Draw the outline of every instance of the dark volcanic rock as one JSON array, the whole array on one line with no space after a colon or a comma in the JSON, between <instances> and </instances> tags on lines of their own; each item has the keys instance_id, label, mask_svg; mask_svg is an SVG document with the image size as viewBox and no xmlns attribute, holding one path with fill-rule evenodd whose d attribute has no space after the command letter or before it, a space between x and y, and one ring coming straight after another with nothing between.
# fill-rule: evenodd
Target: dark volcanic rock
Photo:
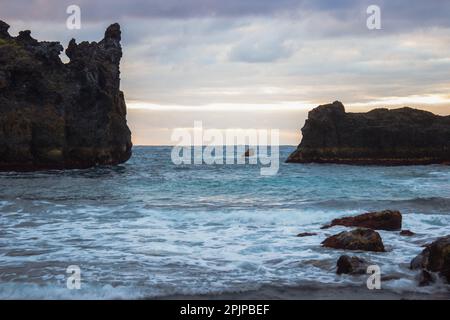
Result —
<instances>
[{"instance_id":1,"label":"dark volcanic rock","mask_svg":"<svg viewBox=\"0 0 450 320\"><path fill-rule=\"evenodd\" d=\"M437 272L443 277L450 283L450 235L438 239L432 243L426 246L426 248L416 257L412 260L410 265L411 269L424 269L433 272Z\"/></svg>"},{"instance_id":2,"label":"dark volcanic rock","mask_svg":"<svg viewBox=\"0 0 450 320\"><path fill-rule=\"evenodd\" d=\"M337 262L337 268L336 273L339 274L365 274L369 265L370 264L363 259L362 259L355 256L349 257L351 256L344 255L340 256Z\"/></svg>"},{"instance_id":3,"label":"dark volcanic rock","mask_svg":"<svg viewBox=\"0 0 450 320\"><path fill-rule=\"evenodd\" d=\"M370 251L379 252L385 252L384 246L382 240L380 236L377 232L370 229L359 228L355 230L342 232L336 235L331 236L322 242L323 246L337 249L356 250Z\"/></svg>"},{"instance_id":4,"label":"dark volcanic rock","mask_svg":"<svg viewBox=\"0 0 450 320\"><path fill-rule=\"evenodd\" d=\"M431 273L425 270L422 270L419 274L417 278L419 285L419 286L424 287L422 286L427 286L435 282L436 279L435 278Z\"/></svg>"},{"instance_id":5,"label":"dark volcanic rock","mask_svg":"<svg viewBox=\"0 0 450 320\"><path fill-rule=\"evenodd\" d=\"M250 157L254 155L255 153L253 149L248 148L245 152L244 155L244 157Z\"/></svg>"},{"instance_id":6,"label":"dark volcanic rock","mask_svg":"<svg viewBox=\"0 0 450 320\"><path fill-rule=\"evenodd\" d=\"M313 233L305 232L303 233L301 233L297 234L297 237L304 237L313 236L317 235L317 233Z\"/></svg>"},{"instance_id":7,"label":"dark volcanic rock","mask_svg":"<svg viewBox=\"0 0 450 320\"><path fill-rule=\"evenodd\" d=\"M308 118L302 130L303 139L297 149L288 157L287 162L308 163L314 162L319 163L366 164L392 165L445 164L450 163L450 116L438 116L429 112L405 107L391 110L385 109L375 109L366 113L346 113L344 107L341 102L337 101L331 104L320 106L309 112Z\"/></svg>"},{"instance_id":8,"label":"dark volcanic rock","mask_svg":"<svg viewBox=\"0 0 450 320\"><path fill-rule=\"evenodd\" d=\"M408 236L408 237L416 235L415 234L415 233L409 230L402 230L399 234L402 236Z\"/></svg>"},{"instance_id":9,"label":"dark volcanic rock","mask_svg":"<svg viewBox=\"0 0 450 320\"><path fill-rule=\"evenodd\" d=\"M53 168L85 168L100 164L111 165L127 161L131 155L131 134L126 122L126 107L123 93L120 90L120 75L119 66L122 55L120 26L114 23L106 30L104 39L97 43L82 42L78 45L72 38L66 52L71 61L65 65L58 56L64 48L57 42L40 42L32 38L29 31L21 31L17 37L13 37L8 34L8 25L0 20L0 170L33 170Z\"/></svg>"},{"instance_id":10,"label":"dark volcanic rock","mask_svg":"<svg viewBox=\"0 0 450 320\"><path fill-rule=\"evenodd\" d=\"M350 217L345 217L333 220L330 224L323 227L324 228L328 228L337 225L345 226L350 227L360 227L372 229L377 230L382 230L393 231L400 230L402 225L402 214L398 211L385 210L380 212L372 212Z\"/></svg>"}]
</instances>

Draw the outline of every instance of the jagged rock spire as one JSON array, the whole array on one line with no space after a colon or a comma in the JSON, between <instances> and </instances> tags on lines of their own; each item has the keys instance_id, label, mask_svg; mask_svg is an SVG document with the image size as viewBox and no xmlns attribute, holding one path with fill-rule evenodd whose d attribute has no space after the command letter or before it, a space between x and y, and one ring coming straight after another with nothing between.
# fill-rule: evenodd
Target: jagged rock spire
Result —
<instances>
[{"instance_id":1,"label":"jagged rock spire","mask_svg":"<svg viewBox=\"0 0 450 320\"><path fill-rule=\"evenodd\" d=\"M64 64L58 56L63 49L59 42L38 41L32 38L30 30L21 31L17 37L13 37L8 34L8 25L0 20L0 99L0 170L33 170L55 168L86 168L100 164L111 165L126 162L131 155L131 133L126 122L126 106L123 93L120 89L120 60L122 55L120 26L114 23L106 30L104 39L99 42L82 41L78 45L73 38L65 51L71 62Z\"/></svg>"},{"instance_id":2,"label":"jagged rock spire","mask_svg":"<svg viewBox=\"0 0 450 320\"><path fill-rule=\"evenodd\" d=\"M113 23L115 24L112 24L106 29L105 34L105 39L110 39L118 41L121 41L121 32L120 25L117 23Z\"/></svg>"},{"instance_id":3,"label":"jagged rock spire","mask_svg":"<svg viewBox=\"0 0 450 320\"><path fill-rule=\"evenodd\" d=\"M8 24L1 20L0 21L0 37L5 38L11 37L10 36L8 32L8 31L10 27Z\"/></svg>"}]
</instances>

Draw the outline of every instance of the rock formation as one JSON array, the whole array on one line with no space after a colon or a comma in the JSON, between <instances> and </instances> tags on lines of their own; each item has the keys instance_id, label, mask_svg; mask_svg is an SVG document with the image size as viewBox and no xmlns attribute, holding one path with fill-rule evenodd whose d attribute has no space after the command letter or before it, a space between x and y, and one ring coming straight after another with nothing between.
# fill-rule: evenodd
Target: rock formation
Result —
<instances>
[{"instance_id":1,"label":"rock formation","mask_svg":"<svg viewBox=\"0 0 450 320\"><path fill-rule=\"evenodd\" d=\"M398 165L446 164L450 164L450 116L439 116L429 112L405 107L391 110L381 108L365 113L347 113L342 103L337 101L331 104L322 105L309 112L308 118L302 130L303 137L301 143L295 151L288 157L287 162L306 163L324 163Z\"/></svg>"},{"instance_id":2,"label":"rock formation","mask_svg":"<svg viewBox=\"0 0 450 320\"><path fill-rule=\"evenodd\" d=\"M415 233L409 230L402 230L399 234L400 236L411 237L415 235Z\"/></svg>"},{"instance_id":3,"label":"rock formation","mask_svg":"<svg viewBox=\"0 0 450 320\"><path fill-rule=\"evenodd\" d=\"M313 236L317 235L317 233L311 232L305 232L297 234L297 237L306 237Z\"/></svg>"},{"instance_id":4,"label":"rock formation","mask_svg":"<svg viewBox=\"0 0 450 320\"><path fill-rule=\"evenodd\" d=\"M120 90L119 66L122 55L120 26L114 23L106 30L104 39L99 42L82 42L78 45L73 38L65 52L70 59L70 63L64 64L58 56L64 48L57 42L40 42L32 38L29 31L22 31L16 38L8 34L9 25L0 20L0 170L27 170L77 168L85 168L97 165L113 165L127 161L131 155L131 134L126 122L126 107L123 93Z\"/></svg>"},{"instance_id":5,"label":"rock formation","mask_svg":"<svg viewBox=\"0 0 450 320\"><path fill-rule=\"evenodd\" d=\"M366 274L367 268L369 265L369 263L363 259L359 258L360 257L352 256L352 257L345 255L341 255L343 256L340 256L337 262L337 266L336 273L339 274L349 274L353 275L362 274Z\"/></svg>"},{"instance_id":6,"label":"rock formation","mask_svg":"<svg viewBox=\"0 0 450 320\"><path fill-rule=\"evenodd\" d=\"M367 228L375 230L379 230L396 231L401 229L402 225L402 214L398 211L385 210L380 212L372 212L359 215L351 217L346 217L335 219L328 225L322 227L323 229L338 225L350 227L360 227Z\"/></svg>"},{"instance_id":7,"label":"rock formation","mask_svg":"<svg viewBox=\"0 0 450 320\"><path fill-rule=\"evenodd\" d=\"M359 228L351 231L344 231L336 235L329 237L322 242L322 246L326 247L338 249L353 250L358 250L378 252L384 252L385 250L382 240L380 236L377 232L370 229Z\"/></svg>"},{"instance_id":8,"label":"rock formation","mask_svg":"<svg viewBox=\"0 0 450 320\"><path fill-rule=\"evenodd\" d=\"M410 265L411 269L420 269L424 270L438 273L450 283L450 235L438 239L432 243L426 246L426 248L416 257L412 260Z\"/></svg>"},{"instance_id":9,"label":"rock formation","mask_svg":"<svg viewBox=\"0 0 450 320\"><path fill-rule=\"evenodd\" d=\"M417 276L416 278L419 286L421 287L428 286L432 284L436 281L436 277L434 275L427 271L423 269Z\"/></svg>"}]
</instances>

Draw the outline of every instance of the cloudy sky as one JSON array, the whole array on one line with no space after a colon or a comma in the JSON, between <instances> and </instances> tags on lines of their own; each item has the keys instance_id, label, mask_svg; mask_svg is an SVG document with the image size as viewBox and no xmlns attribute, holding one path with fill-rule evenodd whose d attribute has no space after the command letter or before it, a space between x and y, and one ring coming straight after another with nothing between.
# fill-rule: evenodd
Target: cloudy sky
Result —
<instances>
[{"instance_id":1,"label":"cloudy sky","mask_svg":"<svg viewBox=\"0 0 450 320\"><path fill-rule=\"evenodd\" d=\"M174 128L192 127L195 120L202 120L205 128L253 128L280 129L281 143L297 145L300 140L300 131L309 110L315 106L337 100L341 100L349 111L363 111L378 107L414 106L441 114L450 114L450 1L362 0L303 0L127 0L90 1L86 0L0 0L0 18L10 24L13 36L23 29L31 29L34 37L40 40L60 40L65 47L72 37L78 40L100 40L106 27L115 21L122 25L124 55L121 66L122 89L125 93L129 110L128 120L133 132L134 144L171 144L170 136ZM66 29L67 7L74 4L81 8L81 30ZM381 30L369 30L365 22L369 16L366 11L369 5L378 5L381 10Z\"/></svg>"}]
</instances>

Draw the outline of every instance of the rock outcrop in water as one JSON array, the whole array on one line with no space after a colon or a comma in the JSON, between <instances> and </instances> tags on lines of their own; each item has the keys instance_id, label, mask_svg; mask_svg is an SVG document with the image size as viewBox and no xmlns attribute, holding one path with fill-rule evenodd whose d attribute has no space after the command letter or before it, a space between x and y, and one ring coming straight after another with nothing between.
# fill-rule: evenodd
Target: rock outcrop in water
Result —
<instances>
[{"instance_id":1,"label":"rock outcrop in water","mask_svg":"<svg viewBox=\"0 0 450 320\"><path fill-rule=\"evenodd\" d=\"M383 109L375 109L366 113L347 113L342 103L337 101L331 104L322 105L309 112L308 118L302 130L303 137L301 143L296 150L288 157L287 162L304 163L324 163L398 165L446 164L450 164L450 116L439 116L432 113L407 107L393 110Z\"/></svg>"},{"instance_id":2,"label":"rock outcrop in water","mask_svg":"<svg viewBox=\"0 0 450 320\"><path fill-rule=\"evenodd\" d=\"M360 257L352 256L352 257L345 255L343 255L339 257L336 266L337 267L336 272L338 274L349 274L354 275L361 274L365 274L369 265L369 263L363 259L359 258Z\"/></svg>"},{"instance_id":3,"label":"rock outcrop in water","mask_svg":"<svg viewBox=\"0 0 450 320\"><path fill-rule=\"evenodd\" d=\"M437 272L450 283L450 235L448 236L440 238L428 245L426 247L419 255L412 260L410 265L411 269L421 269L426 271Z\"/></svg>"},{"instance_id":4,"label":"rock outcrop in water","mask_svg":"<svg viewBox=\"0 0 450 320\"><path fill-rule=\"evenodd\" d=\"M119 66L122 55L120 26L114 23L106 30L104 39L99 42L82 42L78 45L73 38L65 52L70 59L70 63L64 64L58 56L64 48L57 42L39 42L31 37L30 31L22 31L16 38L8 34L9 25L0 20L0 170L35 170L44 169L85 168L97 165L113 165L127 161L131 155L131 133L126 122L126 107L123 93L120 90Z\"/></svg>"},{"instance_id":5,"label":"rock outcrop in water","mask_svg":"<svg viewBox=\"0 0 450 320\"><path fill-rule=\"evenodd\" d=\"M375 230L379 230L396 231L401 229L402 225L402 214L398 211L385 210L378 212L371 212L355 216L339 218L333 220L330 224L321 228L327 228L338 225L350 227L360 227L367 228Z\"/></svg>"},{"instance_id":6,"label":"rock outcrop in water","mask_svg":"<svg viewBox=\"0 0 450 320\"><path fill-rule=\"evenodd\" d=\"M411 237L415 235L415 233L409 230L403 230L398 234L401 236L407 237Z\"/></svg>"},{"instance_id":7,"label":"rock outcrop in water","mask_svg":"<svg viewBox=\"0 0 450 320\"><path fill-rule=\"evenodd\" d=\"M377 232L370 229L359 228L351 231L344 231L336 235L329 237L322 242L322 246L336 249L355 250L371 251L376 252L385 252L384 245L380 236Z\"/></svg>"}]
</instances>

